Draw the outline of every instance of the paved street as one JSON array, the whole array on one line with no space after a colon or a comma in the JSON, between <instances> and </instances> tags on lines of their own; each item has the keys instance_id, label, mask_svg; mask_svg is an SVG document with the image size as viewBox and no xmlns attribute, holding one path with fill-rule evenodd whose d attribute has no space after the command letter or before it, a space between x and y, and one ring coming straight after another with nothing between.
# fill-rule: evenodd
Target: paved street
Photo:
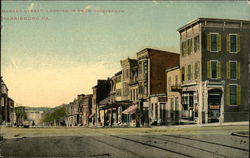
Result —
<instances>
[{"instance_id":1,"label":"paved street","mask_svg":"<svg viewBox=\"0 0 250 158\"><path fill-rule=\"evenodd\" d=\"M185 127L145 128L60 128L31 128L27 129L21 128L2 128L1 132L5 139L1 143L1 155L5 157L90 157L88 158L97 157L118 158L116 157L127 158L137 157L142 158L176 158L189 157L206 158L217 157L244 158L249 156L249 142L248 137L243 137L231 135L231 132L248 131L248 126L227 126L215 127Z\"/></svg>"}]
</instances>

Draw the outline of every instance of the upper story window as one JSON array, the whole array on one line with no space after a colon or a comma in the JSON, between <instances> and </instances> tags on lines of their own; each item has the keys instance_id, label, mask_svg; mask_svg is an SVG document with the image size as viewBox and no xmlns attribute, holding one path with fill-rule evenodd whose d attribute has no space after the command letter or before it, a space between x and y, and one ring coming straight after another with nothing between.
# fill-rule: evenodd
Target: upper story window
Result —
<instances>
[{"instance_id":1,"label":"upper story window","mask_svg":"<svg viewBox=\"0 0 250 158\"><path fill-rule=\"evenodd\" d=\"M227 63L227 78L230 79L234 80L239 79L240 79L240 62L234 61L230 61L228 62Z\"/></svg>"},{"instance_id":2,"label":"upper story window","mask_svg":"<svg viewBox=\"0 0 250 158\"><path fill-rule=\"evenodd\" d=\"M220 79L221 77L221 62L214 60L210 61L208 61L207 64L207 78L210 79Z\"/></svg>"},{"instance_id":3,"label":"upper story window","mask_svg":"<svg viewBox=\"0 0 250 158\"><path fill-rule=\"evenodd\" d=\"M181 45L181 55L184 56L185 56L186 47L186 43L184 42L182 42Z\"/></svg>"},{"instance_id":4,"label":"upper story window","mask_svg":"<svg viewBox=\"0 0 250 158\"><path fill-rule=\"evenodd\" d=\"M194 70L195 68L194 73L194 77L195 79L199 79L199 75L200 71L199 73L200 69L200 64L199 63L195 63Z\"/></svg>"},{"instance_id":5,"label":"upper story window","mask_svg":"<svg viewBox=\"0 0 250 158\"><path fill-rule=\"evenodd\" d=\"M210 52L217 52L221 51L221 35L218 33L208 33L207 36L207 50Z\"/></svg>"},{"instance_id":6,"label":"upper story window","mask_svg":"<svg viewBox=\"0 0 250 158\"><path fill-rule=\"evenodd\" d=\"M171 83L172 85L171 81L171 77L168 77L168 91L171 91Z\"/></svg>"},{"instance_id":7,"label":"upper story window","mask_svg":"<svg viewBox=\"0 0 250 158\"><path fill-rule=\"evenodd\" d=\"M175 85L178 85L178 75L176 75L175 78Z\"/></svg>"},{"instance_id":8,"label":"upper story window","mask_svg":"<svg viewBox=\"0 0 250 158\"><path fill-rule=\"evenodd\" d=\"M217 34L211 34L211 51L217 51Z\"/></svg>"},{"instance_id":9,"label":"upper story window","mask_svg":"<svg viewBox=\"0 0 250 158\"><path fill-rule=\"evenodd\" d=\"M182 81L182 82L185 81L185 67L183 66L181 71L182 77L181 75Z\"/></svg>"},{"instance_id":10,"label":"upper story window","mask_svg":"<svg viewBox=\"0 0 250 158\"><path fill-rule=\"evenodd\" d=\"M145 62L144 60L143 65L144 74L147 74L148 72L148 65L146 60Z\"/></svg>"},{"instance_id":11,"label":"upper story window","mask_svg":"<svg viewBox=\"0 0 250 158\"><path fill-rule=\"evenodd\" d=\"M236 84L231 84L227 85L226 93L227 97L227 104L230 105L240 105L241 103L241 86Z\"/></svg>"},{"instance_id":12,"label":"upper story window","mask_svg":"<svg viewBox=\"0 0 250 158\"><path fill-rule=\"evenodd\" d=\"M191 65L188 65L188 73L187 77L188 75L188 80L191 80L191 74L192 68L191 70Z\"/></svg>"},{"instance_id":13,"label":"upper story window","mask_svg":"<svg viewBox=\"0 0 250 158\"><path fill-rule=\"evenodd\" d=\"M195 36L194 39L194 52L197 52L200 48L200 42L198 41L200 41L199 37L200 39L199 35L197 36Z\"/></svg>"},{"instance_id":14,"label":"upper story window","mask_svg":"<svg viewBox=\"0 0 250 158\"><path fill-rule=\"evenodd\" d=\"M227 35L227 51L231 53L235 53L240 52L240 35L238 34L231 34Z\"/></svg>"}]
</instances>

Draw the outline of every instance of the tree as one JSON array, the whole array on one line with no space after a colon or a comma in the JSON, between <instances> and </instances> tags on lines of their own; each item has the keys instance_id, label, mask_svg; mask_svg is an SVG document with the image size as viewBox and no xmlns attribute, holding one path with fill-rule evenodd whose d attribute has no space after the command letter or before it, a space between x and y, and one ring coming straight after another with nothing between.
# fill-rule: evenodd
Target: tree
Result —
<instances>
[{"instance_id":1,"label":"tree","mask_svg":"<svg viewBox=\"0 0 250 158\"><path fill-rule=\"evenodd\" d=\"M56 108L52 111L45 114L42 120L44 123L51 124L55 122L55 121L58 122L59 122L66 117L66 110L65 106L60 106L62 107L58 107Z\"/></svg>"}]
</instances>

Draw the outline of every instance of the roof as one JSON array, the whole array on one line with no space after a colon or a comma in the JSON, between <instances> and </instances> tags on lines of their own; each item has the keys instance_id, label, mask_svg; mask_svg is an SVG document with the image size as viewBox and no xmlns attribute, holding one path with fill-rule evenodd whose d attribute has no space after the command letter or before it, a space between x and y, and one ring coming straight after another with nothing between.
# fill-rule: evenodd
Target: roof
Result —
<instances>
[{"instance_id":1,"label":"roof","mask_svg":"<svg viewBox=\"0 0 250 158\"><path fill-rule=\"evenodd\" d=\"M115 76L121 75L122 73L122 71L120 71L116 73Z\"/></svg>"},{"instance_id":2,"label":"roof","mask_svg":"<svg viewBox=\"0 0 250 158\"><path fill-rule=\"evenodd\" d=\"M180 32L187 27L191 26L199 22L204 21L219 21L234 22L243 22L250 23L250 20L242 19L228 19L212 18L198 18L196 19L195 19L185 25L178 29L176 30L179 32Z\"/></svg>"},{"instance_id":3,"label":"roof","mask_svg":"<svg viewBox=\"0 0 250 158\"><path fill-rule=\"evenodd\" d=\"M164 50L162 50L151 48L146 48L136 53L137 55L146 51L150 52L151 50L160 52L164 52L169 53L178 54L179 56L179 53L175 52L168 51Z\"/></svg>"}]
</instances>

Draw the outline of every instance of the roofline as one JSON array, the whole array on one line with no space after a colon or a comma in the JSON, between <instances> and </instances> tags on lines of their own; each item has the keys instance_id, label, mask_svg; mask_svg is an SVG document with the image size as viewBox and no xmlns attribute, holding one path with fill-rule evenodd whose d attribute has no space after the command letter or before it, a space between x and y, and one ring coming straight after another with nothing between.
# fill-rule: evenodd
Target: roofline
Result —
<instances>
[{"instance_id":1,"label":"roofline","mask_svg":"<svg viewBox=\"0 0 250 158\"><path fill-rule=\"evenodd\" d=\"M216 18L199 18L195 19L190 22L189 22L185 25L178 29L176 30L179 32L180 32L187 27L192 25L200 21L221 21L236 22L245 22L250 23L250 20L246 19L230 19Z\"/></svg>"},{"instance_id":2,"label":"roofline","mask_svg":"<svg viewBox=\"0 0 250 158\"><path fill-rule=\"evenodd\" d=\"M136 53L137 54L141 53L147 50L151 50L164 52L168 53L179 54L180 54L180 53L168 51L167 50L163 50L151 48L146 48Z\"/></svg>"},{"instance_id":3,"label":"roofline","mask_svg":"<svg viewBox=\"0 0 250 158\"><path fill-rule=\"evenodd\" d=\"M179 66L180 65L169 68L164 71L168 72L176 69L179 69L181 67Z\"/></svg>"}]
</instances>

